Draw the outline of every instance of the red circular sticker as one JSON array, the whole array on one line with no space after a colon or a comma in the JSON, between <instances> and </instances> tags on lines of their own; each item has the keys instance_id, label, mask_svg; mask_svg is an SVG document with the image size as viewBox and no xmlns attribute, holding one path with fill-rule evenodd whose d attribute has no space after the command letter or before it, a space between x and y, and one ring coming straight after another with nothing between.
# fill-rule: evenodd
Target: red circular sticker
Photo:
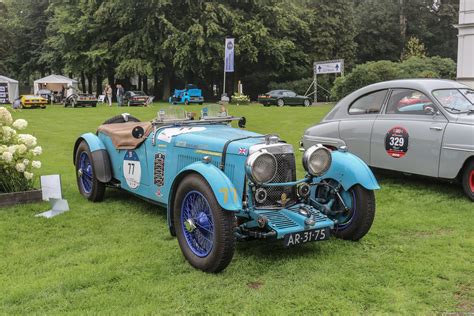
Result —
<instances>
[{"instance_id":1,"label":"red circular sticker","mask_svg":"<svg viewBox=\"0 0 474 316\"><path fill-rule=\"evenodd\" d=\"M386 151L391 157L396 158L403 158L408 150L409 139L409 135L406 129L397 125L388 131L385 137L385 147Z\"/></svg>"}]
</instances>

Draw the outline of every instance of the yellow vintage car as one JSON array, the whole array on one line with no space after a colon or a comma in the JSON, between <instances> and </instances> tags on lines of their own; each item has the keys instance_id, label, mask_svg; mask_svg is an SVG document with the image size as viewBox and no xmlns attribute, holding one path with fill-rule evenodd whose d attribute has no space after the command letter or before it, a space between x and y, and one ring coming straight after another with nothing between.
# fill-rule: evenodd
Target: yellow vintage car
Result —
<instances>
[{"instance_id":1,"label":"yellow vintage car","mask_svg":"<svg viewBox=\"0 0 474 316\"><path fill-rule=\"evenodd\" d=\"M41 107L39 108L45 109L48 102L48 100L47 99L40 96L34 95L22 95L20 99L21 101L21 106L24 108L28 108Z\"/></svg>"}]
</instances>

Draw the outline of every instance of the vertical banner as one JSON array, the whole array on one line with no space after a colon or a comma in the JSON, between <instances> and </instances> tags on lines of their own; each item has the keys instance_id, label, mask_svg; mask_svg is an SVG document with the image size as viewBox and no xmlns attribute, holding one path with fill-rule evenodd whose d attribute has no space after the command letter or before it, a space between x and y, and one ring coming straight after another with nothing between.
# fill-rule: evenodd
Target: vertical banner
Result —
<instances>
[{"instance_id":1,"label":"vertical banner","mask_svg":"<svg viewBox=\"0 0 474 316\"><path fill-rule=\"evenodd\" d=\"M8 83L2 83L4 82L0 83L0 104L5 104L10 102L9 99Z\"/></svg>"},{"instance_id":2,"label":"vertical banner","mask_svg":"<svg viewBox=\"0 0 474 316\"><path fill-rule=\"evenodd\" d=\"M226 38L225 43L225 56L224 71L227 72L234 72L234 38Z\"/></svg>"}]
</instances>

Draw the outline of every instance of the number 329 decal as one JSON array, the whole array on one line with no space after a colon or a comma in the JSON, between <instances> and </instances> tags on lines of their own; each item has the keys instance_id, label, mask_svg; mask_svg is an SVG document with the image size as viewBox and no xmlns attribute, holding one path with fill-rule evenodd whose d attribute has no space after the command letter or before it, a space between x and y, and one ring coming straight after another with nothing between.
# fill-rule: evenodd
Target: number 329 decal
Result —
<instances>
[{"instance_id":1,"label":"number 329 decal","mask_svg":"<svg viewBox=\"0 0 474 316\"><path fill-rule=\"evenodd\" d=\"M397 125L388 131L385 137L385 149L388 155L394 158L400 158L404 157L408 150L409 140L409 135L406 129Z\"/></svg>"}]
</instances>

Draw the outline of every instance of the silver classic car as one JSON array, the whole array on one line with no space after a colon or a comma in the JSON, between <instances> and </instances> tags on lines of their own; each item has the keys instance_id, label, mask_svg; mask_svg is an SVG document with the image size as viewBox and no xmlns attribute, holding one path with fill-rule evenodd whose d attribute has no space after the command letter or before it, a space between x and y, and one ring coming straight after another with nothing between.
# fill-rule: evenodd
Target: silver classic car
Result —
<instances>
[{"instance_id":1,"label":"silver classic car","mask_svg":"<svg viewBox=\"0 0 474 316\"><path fill-rule=\"evenodd\" d=\"M454 81L433 79L410 79L383 82L367 86L352 93L340 101L324 118L320 123L306 130L302 139L302 144L304 148L320 143L337 148L344 146L372 167L453 180L459 180L467 196L474 201L474 91L470 88Z\"/></svg>"}]
</instances>

